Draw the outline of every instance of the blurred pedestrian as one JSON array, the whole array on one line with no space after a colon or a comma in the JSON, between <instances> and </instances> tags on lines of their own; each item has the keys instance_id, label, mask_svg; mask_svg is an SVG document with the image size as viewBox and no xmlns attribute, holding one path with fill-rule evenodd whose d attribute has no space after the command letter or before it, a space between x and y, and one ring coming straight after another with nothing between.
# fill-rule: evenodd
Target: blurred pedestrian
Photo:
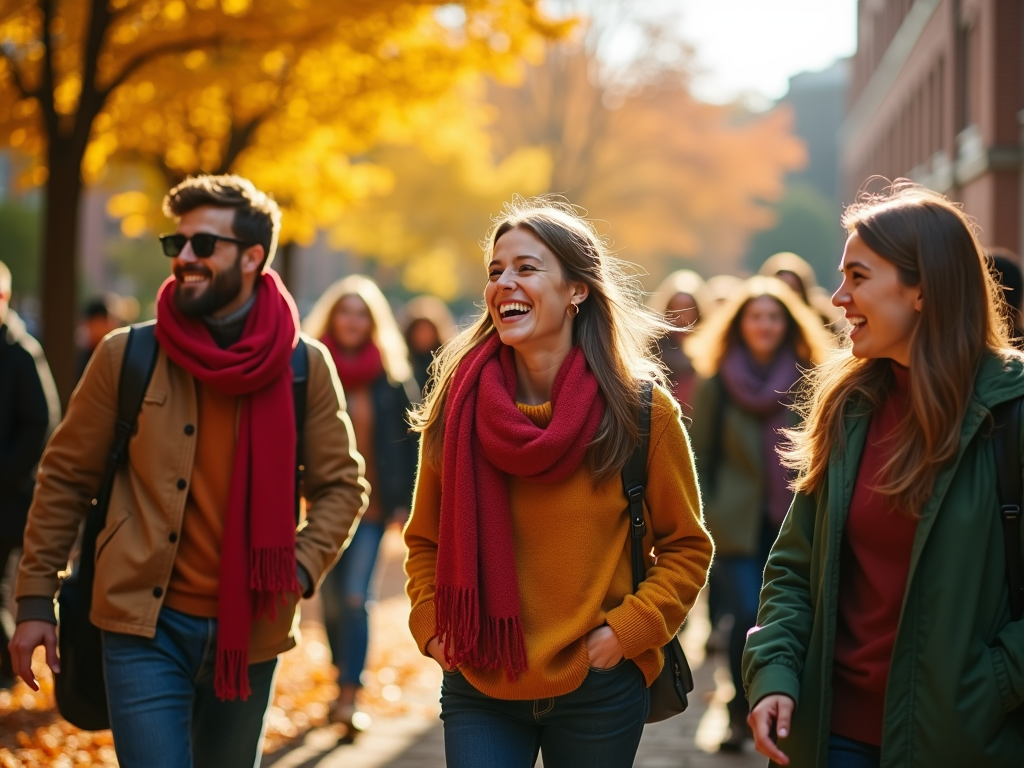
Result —
<instances>
[{"instance_id":1,"label":"blurred pedestrian","mask_svg":"<svg viewBox=\"0 0 1024 768\"><path fill-rule=\"evenodd\" d=\"M9 306L12 295L12 274L4 263L0 261L0 585L0 610L6 603L9 586L5 577L10 563L21 548L23 533L35 483L36 467L48 436L56 426L60 416L60 406L55 385L41 346L26 330L19 317ZM0 620L0 688L10 688L15 680L4 621Z\"/></svg>"},{"instance_id":2,"label":"blurred pedestrian","mask_svg":"<svg viewBox=\"0 0 1024 768\"><path fill-rule=\"evenodd\" d=\"M808 306L814 309L821 317L825 324L831 326L841 320L841 314L831 305L828 292L819 286L813 267L803 258L793 252L779 252L770 257L762 264L758 274L764 276L774 276L786 283L800 298Z\"/></svg>"},{"instance_id":3,"label":"blurred pedestrian","mask_svg":"<svg viewBox=\"0 0 1024 768\"><path fill-rule=\"evenodd\" d=\"M93 353L103 338L114 329L132 322L136 319L139 313L138 301L132 297L123 297L113 292L109 292L89 300L83 309L81 322L78 329L76 366L77 376L80 379Z\"/></svg>"},{"instance_id":4,"label":"blurred pedestrian","mask_svg":"<svg viewBox=\"0 0 1024 768\"><path fill-rule=\"evenodd\" d=\"M702 293L702 308L704 312L704 319L708 318L721 307L729 302L739 292L744 280L732 274L719 274L706 279Z\"/></svg>"},{"instance_id":5,"label":"blurred pedestrian","mask_svg":"<svg viewBox=\"0 0 1024 768\"><path fill-rule=\"evenodd\" d=\"M419 399L419 389L413 379L404 341L384 295L371 279L355 274L335 283L320 297L303 324L307 334L319 339L330 351L342 385L359 452L365 461L365 475L370 485L369 504L345 552L324 579L321 594L324 621L334 665L338 668L339 697L330 707L330 719L347 727L349 737L366 726L367 718L355 708L368 646L369 630L366 603L370 598L371 578L386 525L396 519L404 523L411 502L416 460L416 443L410 436L408 414L411 402Z\"/></svg>"},{"instance_id":6,"label":"blurred pedestrian","mask_svg":"<svg viewBox=\"0 0 1024 768\"><path fill-rule=\"evenodd\" d=\"M727 645L729 666L736 692L729 704L730 734L720 748L738 752L748 734L740 665L746 631L754 626L764 564L793 497L776 449L783 429L790 423L790 396L802 368L823 361L831 343L816 314L785 284L774 277L755 277L746 281L739 292L688 340L687 348L701 377L695 393L693 439L707 526L716 544L716 559L710 576L718 613L734 617Z\"/></svg>"},{"instance_id":7,"label":"blurred pedestrian","mask_svg":"<svg viewBox=\"0 0 1024 768\"><path fill-rule=\"evenodd\" d=\"M660 337L658 343L661 360L669 370L669 381L672 393L687 418L693 418L692 398L696 374L692 363L684 349L684 338L696 328L701 317L699 299L705 283L698 274L690 270L679 270L667 276L658 287L650 302L651 309L664 317L674 329Z\"/></svg>"},{"instance_id":8,"label":"blurred pedestrian","mask_svg":"<svg viewBox=\"0 0 1024 768\"><path fill-rule=\"evenodd\" d=\"M406 303L403 313L404 334L415 379L425 393L428 387L429 369L439 348L453 337L456 331L454 320L446 304L438 298L430 295L416 296Z\"/></svg>"},{"instance_id":9,"label":"blurred pedestrian","mask_svg":"<svg viewBox=\"0 0 1024 768\"><path fill-rule=\"evenodd\" d=\"M680 412L650 354L664 323L646 308L591 226L569 207L541 198L508 204L487 239L484 310L473 324L442 349L434 387L414 420L424 434L413 512L406 530L410 627L421 652L431 655L445 671L440 700L448 767L532 766L540 752L548 768L581 765L631 767L650 704L647 688L663 667L661 648L675 634L703 585L713 546L703 526L693 464ZM658 557L633 595L629 516L620 473L635 449L644 381L654 382L645 495L649 526L643 550Z\"/></svg>"},{"instance_id":10,"label":"blurred pedestrian","mask_svg":"<svg viewBox=\"0 0 1024 768\"><path fill-rule=\"evenodd\" d=\"M1011 337L1014 345L1018 348L1024 347L1024 319L1021 314L1024 309L1024 278L1019 257L1007 248L995 247L988 249L986 253L991 271L1001 289L1008 322L1011 328Z\"/></svg>"},{"instance_id":11,"label":"blurred pedestrian","mask_svg":"<svg viewBox=\"0 0 1024 768\"><path fill-rule=\"evenodd\" d=\"M743 665L756 747L776 763L797 768L819 766L980 766L1004 768L1022 765L1021 715L1024 686L1024 622L1011 620L1005 551L1021 547L1019 539L1005 540L998 493L992 412L999 404L1024 396L1024 357L1009 348L992 281L971 222L958 207L936 193L905 181L848 208L842 220L849 234L841 264L843 283L832 299L852 324L849 347L813 372L799 404L806 420L791 432L783 457L796 472L797 495L766 567L757 628L748 637ZM1006 468L1019 477L1019 465Z\"/></svg>"},{"instance_id":12,"label":"blurred pedestrian","mask_svg":"<svg viewBox=\"0 0 1024 768\"><path fill-rule=\"evenodd\" d=\"M164 199L164 213L176 222L176 232L159 238L173 274L158 291L155 336L159 349L124 467L117 471L104 529L98 537L90 619L103 630L103 667L117 762L124 768L203 767L252 768L257 763L279 655L295 645L292 627L299 596L310 596L325 570L333 563L365 501L360 464L349 443L350 425L326 348L305 338L308 371L303 445L305 520L296 530L296 431L290 363L299 338L298 316L291 298L270 264L281 220L277 203L238 176L199 176L180 183ZM129 335L127 329L103 339L69 403L67 416L46 447L28 520L17 590L18 624L11 646L15 670L34 690L38 688L30 663L34 648L45 644L47 664L58 673L53 599L78 530L99 487L114 437L120 371Z\"/></svg>"}]
</instances>

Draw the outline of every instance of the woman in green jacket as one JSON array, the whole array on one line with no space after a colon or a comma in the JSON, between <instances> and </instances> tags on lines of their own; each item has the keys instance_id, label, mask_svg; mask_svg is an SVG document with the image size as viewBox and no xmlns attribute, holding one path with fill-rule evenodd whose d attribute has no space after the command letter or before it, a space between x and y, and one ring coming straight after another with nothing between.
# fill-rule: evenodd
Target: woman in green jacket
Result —
<instances>
[{"instance_id":1,"label":"woman in green jacket","mask_svg":"<svg viewBox=\"0 0 1024 768\"><path fill-rule=\"evenodd\" d=\"M813 372L801 403L805 421L790 432L783 458L797 473L797 494L766 565L757 625L748 637L742 665L756 747L776 764L810 768L983 766L997 768L1024 765L1024 621L1011 621L994 452L990 437L993 407L1024 395L1024 358L1009 349L1005 322L970 219L944 197L905 181L848 209L842 222L850 233L841 265L843 283L832 299L851 324L849 348Z\"/></svg>"},{"instance_id":2,"label":"woman in green jacket","mask_svg":"<svg viewBox=\"0 0 1024 768\"><path fill-rule=\"evenodd\" d=\"M693 442L708 527L717 546L711 581L714 612L733 616L732 630L728 638L728 661L737 694L729 704L730 736L720 745L723 751L739 751L748 735L745 720L748 710L742 691L740 664L746 632L755 624L764 563L792 499L785 470L780 464L776 449L782 429L789 424L789 392L800 377L800 368L823 361L831 341L820 320L787 285L773 277L755 277L745 281L727 305L718 310L688 341L687 350L704 379L698 383L694 400L695 416Z\"/></svg>"}]
</instances>

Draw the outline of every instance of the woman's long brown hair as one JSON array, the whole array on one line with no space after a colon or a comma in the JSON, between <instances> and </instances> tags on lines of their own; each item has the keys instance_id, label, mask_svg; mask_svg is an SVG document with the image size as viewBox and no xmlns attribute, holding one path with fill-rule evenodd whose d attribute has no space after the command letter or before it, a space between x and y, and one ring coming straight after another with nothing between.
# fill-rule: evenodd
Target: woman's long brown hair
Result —
<instances>
[{"instance_id":1,"label":"woman's long brown hair","mask_svg":"<svg viewBox=\"0 0 1024 768\"><path fill-rule=\"evenodd\" d=\"M604 417L585 457L597 483L618 475L637 443L640 381L646 379L665 385L664 371L653 355L657 338L672 329L664 320L643 305L640 283L626 272L623 263L611 256L593 226L568 205L551 198L542 197L529 199L518 198L506 205L486 239L484 263L489 263L497 240L511 229L526 229L538 238L558 259L564 280L585 283L590 291L574 321L573 339L581 348L598 383L606 404ZM454 374L465 356L496 331L486 305L473 324L442 347L432 366L432 378L435 383L422 404L411 413L412 428L423 433L424 460L439 468L443 451L445 403Z\"/></svg>"},{"instance_id":2,"label":"woman's long brown hair","mask_svg":"<svg viewBox=\"0 0 1024 768\"><path fill-rule=\"evenodd\" d=\"M876 480L876 491L887 496L896 509L910 517L919 514L930 496L938 473L957 453L962 422L969 403L979 363L987 351L1005 353L1010 347L1003 310L970 217L939 193L900 179L881 195L862 195L861 201L845 210L842 222L849 233L856 232L873 252L896 266L900 282L909 287L920 286L923 300L919 320L912 333L910 349L910 406L895 431L890 456ZM823 487L833 449L844 450L845 417L856 411L868 412L882 406L895 382L889 359L856 359L848 346L809 374L796 405L804 417L803 424L786 432L788 442L782 453L783 464L797 471L794 490L814 493Z\"/></svg>"}]
</instances>

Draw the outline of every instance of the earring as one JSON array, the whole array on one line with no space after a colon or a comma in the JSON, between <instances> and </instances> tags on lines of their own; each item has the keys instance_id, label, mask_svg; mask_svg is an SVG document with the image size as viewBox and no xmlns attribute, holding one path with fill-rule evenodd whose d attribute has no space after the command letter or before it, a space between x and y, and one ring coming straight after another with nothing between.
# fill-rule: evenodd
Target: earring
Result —
<instances>
[{"instance_id":1,"label":"earring","mask_svg":"<svg viewBox=\"0 0 1024 768\"><path fill-rule=\"evenodd\" d=\"M569 307L566 311L568 316L572 318L576 317L580 313L580 308L578 304L574 303L570 303ZM574 309L576 311L570 311Z\"/></svg>"}]
</instances>

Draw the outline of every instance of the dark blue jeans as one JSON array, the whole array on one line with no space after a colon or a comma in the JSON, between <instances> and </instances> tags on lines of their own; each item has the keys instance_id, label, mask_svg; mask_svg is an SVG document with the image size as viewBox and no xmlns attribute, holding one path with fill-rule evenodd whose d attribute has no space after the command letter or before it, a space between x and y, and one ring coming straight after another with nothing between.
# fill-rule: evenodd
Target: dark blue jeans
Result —
<instances>
[{"instance_id":1,"label":"dark blue jeans","mask_svg":"<svg viewBox=\"0 0 1024 768\"><path fill-rule=\"evenodd\" d=\"M323 618L333 662L339 671L338 683L361 686L360 677L365 665L368 645L368 618L366 603L370 596L370 584L385 526L380 522L360 522L352 539L339 560L325 578L321 588Z\"/></svg>"},{"instance_id":2,"label":"dark blue jeans","mask_svg":"<svg viewBox=\"0 0 1024 768\"><path fill-rule=\"evenodd\" d=\"M844 737L832 732L829 739L828 768L880 768L880 748L876 746Z\"/></svg>"},{"instance_id":3,"label":"dark blue jeans","mask_svg":"<svg viewBox=\"0 0 1024 768\"><path fill-rule=\"evenodd\" d=\"M460 673L445 673L441 691L441 718L444 723L446 762L448 768L531 768L542 751L545 768L629 768L633 763L650 705L649 694L642 673L632 661L624 661L615 667L605 670L592 669L578 689L562 696L537 700L501 700L490 697L475 689Z\"/></svg>"},{"instance_id":4,"label":"dark blue jeans","mask_svg":"<svg viewBox=\"0 0 1024 768\"><path fill-rule=\"evenodd\" d=\"M187 615L164 607L160 614L154 639L103 631L104 669L115 750L121 768L254 768L259 762L267 712L278 663L276 659L249 666L250 695L246 701L221 701L214 695L214 671L217 620Z\"/></svg>"}]
</instances>

